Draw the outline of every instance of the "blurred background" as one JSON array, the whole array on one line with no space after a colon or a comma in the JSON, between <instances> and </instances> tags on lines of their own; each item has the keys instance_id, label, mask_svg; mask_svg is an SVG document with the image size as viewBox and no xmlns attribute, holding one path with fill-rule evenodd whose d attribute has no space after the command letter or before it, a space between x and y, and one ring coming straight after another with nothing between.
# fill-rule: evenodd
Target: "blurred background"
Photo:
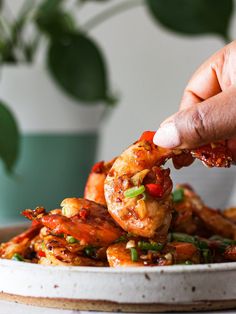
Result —
<instances>
[{"instance_id":1,"label":"blurred background","mask_svg":"<svg viewBox=\"0 0 236 314\"><path fill-rule=\"evenodd\" d=\"M6 127L5 140L0 139L3 154L1 155L10 174L2 166L0 185L0 207L2 220L13 220L22 208L39 206L56 207L65 196L81 196L87 174L94 161L111 159L137 139L144 130L156 130L163 119L177 111L182 92L192 74L203 61L235 37L235 24L236 20L232 1L194 0L189 8L189 1L177 0L147 1L143 0L127 1L118 0L106 1L66 1L35 1L35 6L41 4L39 16L35 27L33 20L32 5L28 3L30 24L23 37L29 48L17 47L19 57L9 56L9 60L3 58L0 81L0 97L3 106L13 113L21 135L19 143L17 139L17 130L11 118L5 113L11 127ZM234 187L235 169L206 169L197 162L188 169L173 172L174 182L189 182L211 206L223 207L234 202ZM57 10L58 5L66 6L66 10L73 18L72 22L66 17L66 24L83 37L84 47L80 48L81 42L73 42L73 38L67 38L67 32L57 33L63 23L54 20L49 10ZM5 21L17 17L22 9L23 0L11 0L1 4L1 28L5 33L7 26ZM14 157L8 158L7 148ZM9 141L18 145L9 147ZM48 24L48 16L53 19ZM50 13L46 18L45 11Z\"/></svg>"}]
</instances>

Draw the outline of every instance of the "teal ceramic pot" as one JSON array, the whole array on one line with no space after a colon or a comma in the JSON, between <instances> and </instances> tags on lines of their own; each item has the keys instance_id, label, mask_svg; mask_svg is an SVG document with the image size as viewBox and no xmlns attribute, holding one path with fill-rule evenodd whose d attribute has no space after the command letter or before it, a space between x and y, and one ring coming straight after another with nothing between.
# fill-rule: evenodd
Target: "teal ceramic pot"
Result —
<instances>
[{"instance_id":1,"label":"teal ceramic pot","mask_svg":"<svg viewBox=\"0 0 236 314\"><path fill-rule=\"evenodd\" d=\"M3 68L0 84L0 98L7 103L17 119L22 134L19 158L13 175L9 176L5 173L3 165L0 170L0 223L20 220L20 212L26 208L33 208L37 206L44 206L48 209L58 208L65 197L77 197L82 196L86 179L92 165L95 161L99 135L100 122L104 112L103 104L92 106L81 105L70 99L60 90L50 78L46 70L38 66L30 67L22 66L12 67Z\"/></svg>"}]
</instances>

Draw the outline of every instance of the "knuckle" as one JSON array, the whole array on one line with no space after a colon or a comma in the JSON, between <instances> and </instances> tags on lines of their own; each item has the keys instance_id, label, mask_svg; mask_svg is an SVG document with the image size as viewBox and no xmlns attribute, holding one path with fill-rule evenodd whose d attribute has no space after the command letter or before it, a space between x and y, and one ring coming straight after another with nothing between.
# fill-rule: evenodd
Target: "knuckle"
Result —
<instances>
[{"instance_id":1,"label":"knuckle","mask_svg":"<svg viewBox=\"0 0 236 314\"><path fill-rule=\"evenodd\" d=\"M183 141L192 145L195 145L200 144L206 142L206 139L208 131L207 124L208 119L208 115L207 111L204 110L196 105L186 116L186 112L182 112L178 117L178 120L175 122L179 125L179 129L182 130L180 136Z\"/></svg>"},{"instance_id":2,"label":"knuckle","mask_svg":"<svg viewBox=\"0 0 236 314\"><path fill-rule=\"evenodd\" d=\"M190 121L192 130L194 135L194 139L196 142L205 143L207 142L209 136L214 138L215 129L214 131L213 125L211 128L210 123L210 115L208 109L207 111L207 106L201 106L197 107L192 116L192 118Z\"/></svg>"},{"instance_id":3,"label":"knuckle","mask_svg":"<svg viewBox=\"0 0 236 314\"><path fill-rule=\"evenodd\" d=\"M189 122L190 124L189 128L190 127L195 135L195 136L198 140L202 140L204 136L205 130L205 125L204 121L205 117L199 109L197 108L194 112Z\"/></svg>"}]
</instances>

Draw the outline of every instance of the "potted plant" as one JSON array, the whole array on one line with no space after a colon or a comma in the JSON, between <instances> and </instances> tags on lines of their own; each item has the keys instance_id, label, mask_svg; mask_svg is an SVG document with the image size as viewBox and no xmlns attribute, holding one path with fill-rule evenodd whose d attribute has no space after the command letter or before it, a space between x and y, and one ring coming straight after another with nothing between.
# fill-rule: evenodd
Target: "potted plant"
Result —
<instances>
[{"instance_id":1,"label":"potted plant","mask_svg":"<svg viewBox=\"0 0 236 314\"><path fill-rule=\"evenodd\" d=\"M111 90L106 62L101 49L89 33L91 29L116 14L142 4L157 23L173 31L188 35L211 33L219 35L226 41L228 40L228 26L233 6L232 1L196 0L190 2L186 0L137 0L117 2L82 25L75 18L73 13L81 3L86 4L89 0L74 1L70 6L66 0L45 0L39 1L25 0L16 18L12 19L7 13L7 0L0 2L0 58L1 62L0 97L0 124L1 130L0 155L8 172L15 171L9 176L2 171L0 185L1 194L0 203L0 215L4 220L17 216L19 210L28 206L44 204L52 209L63 197L81 195L87 174L94 160L101 122L107 110L115 104L116 100Z\"/></svg>"}]
</instances>

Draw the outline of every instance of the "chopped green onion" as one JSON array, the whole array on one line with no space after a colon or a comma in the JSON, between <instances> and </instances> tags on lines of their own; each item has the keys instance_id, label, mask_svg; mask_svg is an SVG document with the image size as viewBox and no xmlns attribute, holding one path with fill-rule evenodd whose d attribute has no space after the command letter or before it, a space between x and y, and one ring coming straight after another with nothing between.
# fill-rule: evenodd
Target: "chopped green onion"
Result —
<instances>
[{"instance_id":1,"label":"chopped green onion","mask_svg":"<svg viewBox=\"0 0 236 314\"><path fill-rule=\"evenodd\" d=\"M163 247L163 245L161 243L153 242L152 243L143 241L139 241L138 243L138 247L142 250L147 251L160 251Z\"/></svg>"},{"instance_id":2,"label":"chopped green onion","mask_svg":"<svg viewBox=\"0 0 236 314\"><path fill-rule=\"evenodd\" d=\"M177 233L171 233L171 240L169 241L185 242L187 242L195 244L195 239L194 237L184 233L179 233L175 232Z\"/></svg>"},{"instance_id":3,"label":"chopped green onion","mask_svg":"<svg viewBox=\"0 0 236 314\"><path fill-rule=\"evenodd\" d=\"M43 241L41 245L42 251L45 251L46 247L45 248L45 243Z\"/></svg>"},{"instance_id":4,"label":"chopped green onion","mask_svg":"<svg viewBox=\"0 0 236 314\"><path fill-rule=\"evenodd\" d=\"M206 263L210 263L212 259L211 257L211 253L209 249L203 249L202 252L203 261Z\"/></svg>"},{"instance_id":5,"label":"chopped green onion","mask_svg":"<svg viewBox=\"0 0 236 314\"><path fill-rule=\"evenodd\" d=\"M16 253L12 256L12 260L19 261L24 261L24 259L20 254Z\"/></svg>"},{"instance_id":6,"label":"chopped green onion","mask_svg":"<svg viewBox=\"0 0 236 314\"><path fill-rule=\"evenodd\" d=\"M96 252L95 248L91 246L88 246L84 248L84 251L87 256L92 257L96 254Z\"/></svg>"},{"instance_id":7,"label":"chopped green onion","mask_svg":"<svg viewBox=\"0 0 236 314\"><path fill-rule=\"evenodd\" d=\"M187 265L192 265L193 264L192 261L188 260L187 261L186 260L184 264Z\"/></svg>"},{"instance_id":8,"label":"chopped green onion","mask_svg":"<svg viewBox=\"0 0 236 314\"><path fill-rule=\"evenodd\" d=\"M236 241L234 240L224 238L223 241L224 244L227 245L235 245L236 243Z\"/></svg>"},{"instance_id":9,"label":"chopped green onion","mask_svg":"<svg viewBox=\"0 0 236 314\"><path fill-rule=\"evenodd\" d=\"M71 244L78 243L79 241L72 236L67 236L66 239L67 242Z\"/></svg>"},{"instance_id":10,"label":"chopped green onion","mask_svg":"<svg viewBox=\"0 0 236 314\"><path fill-rule=\"evenodd\" d=\"M208 240L219 241L226 245L235 245L236 243L236 241L231 239L220 237L222 236L215 235L213 236Z\"/></svg>"},{"instance_id":11,"label":"chopped green onion","mask_svg":"<svg viewBox=\"0 0 236 314\"><path fill-rule=\"evenodd\" d=\"M131 259L133 262L137 262L138 260L138 253L136 249L137 248L132 247L131 249L130 247Z\"/></svg>"},{"instance_id":12,"label":"chopped green onion","mask_svg":"<svg viewBox=\"0 0 236 314\"><path fill-rule=\"evenodd\" d=\"M207 242L200 239L196 236L194 237L195 239L195 244L200 250L204 249L208 249L208 247L209 247Z\"/></svg>"},{"instance_id":13,"label":"chopped green onion","mask_svg":"<svg viewBox=\"0 0 236 314\"><path fill-rule=\"evenodd\" d=\"M182 201L184 198L184 190L181 188L177 189L172 193L173 202L177 203Z\"/></svg>"},{"instance_id":14,"label":"chopped green onion","mask_svg":"<svg viewBox=\"0 0 236 314\"><path fill-rule=\"evenodd\" d=\"M56 234L57 237L64 238L64 234L62 233L60 234Z\"/></svg>"},{"instance_id":15,"label":"chopped green onion","mask_svg":"<svg viewBox=\"0 0 236 314\"><path fill-rule=\"evenodd\" d=\"M196 236L192 236L184 233L173 232L175 233L170 233L168 236L170 240L170 242L173 241L182 242L186 242L194 244L197 247L201 250L204 249L208 249L208 245L207 242L200 239Z\"/></svg>"},{"instance_id":16,"label":"chopped green onion","mask_svg":"<svg viewBox=\"0 0 236 314\"><path fill-rule=\"evenodd\" d=\"M214 235L210 237L209 240L216 241L222 241L223 239L224 238L218 235Z\"/></svg>"},{"instance_id":17,"label":"chopped green onion","mask_svg":"<svg viewBox=\"0 0 236 314\"><path fill-rule=\"evenodd\" d=\"M138 186L133 187L129 189L124 192L124 196L128 198L133 198L145 192L145 188L144 185L142 185L138 187Z\"/></svg>"},{"instance_id":18,"label":"chopped green onion","mask_svg":"<svg viewBox=\"0 0 236 314\"><path fill-rule=\"evenodd\" d=\"M116 240L113 242L118 243L127 241L127 236L123 235L121 236Z\"/></svg>"}]
</instances>

